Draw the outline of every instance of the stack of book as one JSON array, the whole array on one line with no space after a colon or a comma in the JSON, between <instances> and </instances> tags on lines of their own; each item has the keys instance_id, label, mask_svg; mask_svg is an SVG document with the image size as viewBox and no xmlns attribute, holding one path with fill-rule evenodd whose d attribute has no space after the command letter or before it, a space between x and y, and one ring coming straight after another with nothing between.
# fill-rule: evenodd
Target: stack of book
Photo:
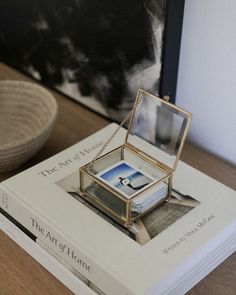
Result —
<instances>
[{"instance_id":1,"label":"stack of book","mask_svg":"<svg viewBox=\"0 0 236 295\"><path fill-rule=\"evenodd\" d=\"M117 125L112 124L77 144L45 161L5 181L0 184L1 223L1 229L7 233L21 246L50 271L76 294L83 295L95 294L120 295L145 295L184 294L219 264L235 251L236 227L236 192L219 183L182 162L181 161L174 176L172 196L169 200L147 214L129 228L124 228L98 209L79 196L79 167L91 161L106 140L107 134L111 134ZM109 148L113 149L119 145L122 136L126 134L125 130L121 130L120 136L112 142Z\"/></svg>"}]
</instances>

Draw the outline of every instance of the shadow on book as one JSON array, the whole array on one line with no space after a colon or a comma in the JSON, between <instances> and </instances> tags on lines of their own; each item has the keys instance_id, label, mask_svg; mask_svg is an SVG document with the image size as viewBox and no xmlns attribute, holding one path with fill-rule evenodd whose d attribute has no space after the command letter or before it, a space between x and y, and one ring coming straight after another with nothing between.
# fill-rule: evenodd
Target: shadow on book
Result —
<instances>
[{"instance_id":1,"label":"shadow on book","mask_svg":"<svg viewBox=\"0 0 236 295\"><path fill-rule=\"evenodd\" d=\"M171 198L166 202L151 211L144 216L139 220L135 222L133 226L128 229L123 227L118 223L94 206L81 197L78 192L71 192L67 191L71 196L75 198L79 201L85 206L89 208L94 212L118 229L131 238L140 244L143 245L150 241L170 226L197 206L200 202L188 195L184 195L181 193L173 189Z\"/></svg>"}]
</instances>

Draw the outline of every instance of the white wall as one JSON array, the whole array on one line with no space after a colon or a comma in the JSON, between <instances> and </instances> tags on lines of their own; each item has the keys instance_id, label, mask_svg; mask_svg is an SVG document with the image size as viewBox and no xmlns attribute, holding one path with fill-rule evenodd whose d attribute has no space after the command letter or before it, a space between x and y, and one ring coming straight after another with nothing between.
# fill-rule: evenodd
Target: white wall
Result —
<instances>
[{"instance_id":1,"label":"white wall","mask_svg":"<svg viewBox=\"0 0 236 295\"><path fill-rule=\"evenodd\" d=\"M190 140L195 143L233 163L236 164L236 0L185 0L185 10L180 58L176 105L182 106L193 113L193 120L190 132Z\"/></svg>"}]
</instances>

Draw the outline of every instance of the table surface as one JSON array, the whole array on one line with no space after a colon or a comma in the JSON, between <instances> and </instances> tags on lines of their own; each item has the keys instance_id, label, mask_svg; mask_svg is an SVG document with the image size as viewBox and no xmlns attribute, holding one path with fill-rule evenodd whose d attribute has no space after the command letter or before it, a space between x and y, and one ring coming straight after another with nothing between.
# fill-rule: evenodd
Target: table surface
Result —
<instances>
[{"instance_id":1,"label":"table surface","mask_svg":"<svg viewBox=\"0 0 236 295\"><path fill-rule=\"evenodd\" d=\"M0 294L3 295L43 295L51 294L64 295L73 294L46 270L7 236L0 230ZM4 180L29 167L61 151L79 141L108 124L108 120L90 111L76 102L54 91L50 90L56 98L59 106L59 114L55 128L46 145L29 161L18 169L10 173L0 174L0 181ZM236 167L235 167L208 153L188 143L184 147L181 159L187 163L228 186L236 190ZM211 294L218 295L236 295L236 253L232 255L187 293L189 295ZM10 79L25 80L31 81L33 80L3 64L0 64L0 80Z\"/></svg>"}]
</instances>

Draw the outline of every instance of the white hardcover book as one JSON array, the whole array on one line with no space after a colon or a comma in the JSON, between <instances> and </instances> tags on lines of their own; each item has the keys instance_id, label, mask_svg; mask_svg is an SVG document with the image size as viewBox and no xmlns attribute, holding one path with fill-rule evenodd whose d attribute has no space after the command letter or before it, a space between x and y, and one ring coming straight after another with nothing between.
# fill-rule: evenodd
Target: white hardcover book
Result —
<instances>
[{"instance_id":1,"label":"white hardcover book","mask_svg":"<svg viewBox=\"0 0 236 295\"><path fill-rule=\"evenodd\" d=\"M4 215L0 213L0 229L37 261L67 287L76 295L104 295L104 293L95 286L91 284L88 280L74 269L61 258L58 256L50 249L38 240L34 240L31 238L21 229Z\"/></svg>"},{"instance_id":2,"label":"white hardcover book","mask_svg":"<svg viewBox=\"0 0 236 295\"><path fill-rule=\"evenodd\" d=\"M182 162L179 163L178 168L174 176L174 184L175 196L167 203L145 216L128 231L122 228L98 210L86 202L78 196L79 180L79 167L91 161L117 125L112 124L68 149L37 165L1 183L0 190L1 207L36 236L39 240L100 289L106 294L119 295L151 295L166 294L178 285L179 280L187 276L189 272L198 266L210 255L229 241L230 237L236 230L236 214L235 210L236 202L236 192ZM108 150L119 146L126 134L124 129L119 134L111 143ZM152 147L148 151L145 143L145 152L153 153Z\"/></svg>"},{"instance_id":3,"label":"white hardcover book","mask_svg":"<svg viewBox=\"0 0 236 295\"><path fill-rule=\"evenodd\" d=\"M63 265L61 261L52 256L47 250L40 245L35 242L30 238L22 231L15 225L11 222L4 216L0 213L0 229L4 232L14 241L52 274L75 294L80 295L98 295L94 291L90 289L87 285L67 268Z\"/></svg>"}]
</instances>

